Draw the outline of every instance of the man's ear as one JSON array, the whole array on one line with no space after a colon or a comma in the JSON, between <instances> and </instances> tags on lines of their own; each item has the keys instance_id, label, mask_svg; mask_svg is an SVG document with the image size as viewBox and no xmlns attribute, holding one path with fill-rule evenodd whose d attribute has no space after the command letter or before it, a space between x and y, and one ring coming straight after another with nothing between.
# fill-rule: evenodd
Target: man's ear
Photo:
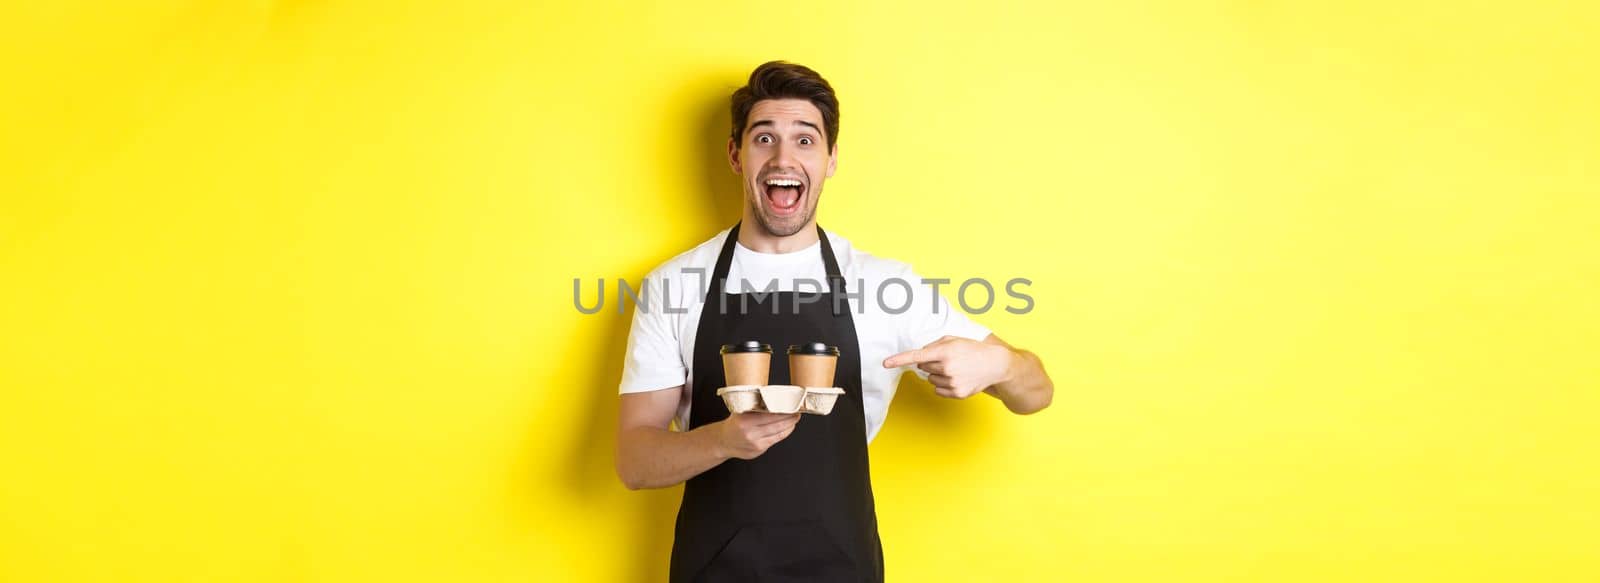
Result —
<instances>
[{"instance_id":1,"label":"man's ear","mask_svg":"<svg viewBox=\"0 0 1600 583\"><path fill-rule=\"evenodd\" d=\"M738 144L734 139L730 137L727 144L728 154L728 160L732 169L735 174L742 174L742 167L739 158L740 153Z\"/></svg>"},{"instance_id":2,"label":"man's ear","mask_svg":"<svg viewBox=\"0 0 1600 583\"><path fill-rule=\"evenodd\" d=\"M838 153L838 145L835 143L830 154L828 165L826 169L826 177L832 178L835 173Z\"/></svg>"}]
</instances>

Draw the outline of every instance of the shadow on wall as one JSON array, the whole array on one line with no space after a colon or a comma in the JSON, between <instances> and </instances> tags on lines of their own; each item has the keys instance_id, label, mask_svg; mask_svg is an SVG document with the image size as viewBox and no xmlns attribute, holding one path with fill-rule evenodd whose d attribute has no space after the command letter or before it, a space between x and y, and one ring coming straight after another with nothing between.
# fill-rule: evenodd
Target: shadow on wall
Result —
<instances>
[{"instance_id":1,"label":"shadow on wall","mask_svg":"<svg viewBox=\"0 0 1600 583\"><path fill-rule=\"evenodd\" d=\"M683 487L628 492L623 488L613 469L619 398L616 392L620 382L632 313L618 314L609 304L605 310L586 316L585 325L604 329L595 336L598 345L586 347L596 368L579 378L587 379L582 385L588 397L582 415L582 438L573 441L563 463L569 498L590 507L625 507L624 539L606 545L629 551L626 581L660 581L666 578L673 538L674 522ZM668 99L672 103L691 103L688 109L662 112L669 116L689 116L696 130L687 135L673 135L661 145L667 159L694 167L700 177L697 187L704 195L688 202L699 202L699 206L687 209L684 215L695 217L704 228L697 229L692 241L681 242L684 249L737 222L742 209L741 189L727 162L725 146L729 130L728 96L741 76L734 73L707 78L686 87L694 99ZM650 269L683 250L677 248L662 256L643 258L637 272L619 274L629 281L639 283Z\"/></svg>"},{"instance_id":2,"label":"shadow on wall","mask_svg":"<svg viewBox=\"0 0 1600 583\"><path fill-rule=\"evenodd\" d=\"M910 442L936 447L945 453L967 451L974 444L984 443L992 428L986 422L978 407L1003 406L998 403L982 403L992 398L982 395L973 396L968 403L938 396L931 383L908 371L901 378L886 421L874 443L884 443L883 435L892 435L895 442ZM874 451L873 463L892 463L892 458L886 459ZM957 463L961 459L946 456L946 462Z\"/></svg>"},{"instance_id":3,"label":"shadow on wall","mask_svg":"<svg viewBox=\"0 0 1600 583\"><path fill-rule=\"evenodd\" d=\"M582 389L589 395L583 412L582 437L573 441L563 463L569 498L590 507L625 508L624 539L606 542L609 547L628 550L632 563L627 581L660 581L667 575L675 518L682 487L632 492L624 490L613 469L619 399L617 395L632 313L618 314L608 305L607 309L586 317L585 325L603 328L596 346L580 347L598 355L595 369L583 377ZM663 115L692 116L696 130L691 136L673 136L661 146L669 153L681 153L675 163L692 164L700 172L700 207L684 214L698 216L705 227L681 247L685 248L738 221L742 210L742 189L727 160L726 146L731 124L727 98L747 73L731 70L686 86L693 99L673 99L671 103L692 103L687 110L666 111ZM895 403L896 428L935 442L970 441L972 431L979 431L975 410L935 396L926 382L907 374ZM676 249L632 273L622 274L631 282L639 282L647 271L683 249Z\"/></svg>"}]
</instances>

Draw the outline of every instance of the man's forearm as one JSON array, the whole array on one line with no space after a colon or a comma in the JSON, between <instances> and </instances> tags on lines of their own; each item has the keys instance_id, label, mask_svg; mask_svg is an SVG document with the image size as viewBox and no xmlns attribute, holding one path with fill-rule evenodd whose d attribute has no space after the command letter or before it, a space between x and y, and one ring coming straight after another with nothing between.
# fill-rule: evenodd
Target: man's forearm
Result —
<instances>
[{"instance_id":1,"label":"man's forearm","mask_svg":"<svg viewBox=\"0 0 1600 583\"><path fill-rule=\"evenodd\" d=\"M679 432L656 427L636 427L620 432L617 447L617 473L628 489L661 488L679 484L719 464L729 458L718 445L715 425L706 425L687 432Z\"/></svg>"},{"instance_id":2,"label":"man's forearm","mask_svg":"<svg viewBox=\"0 0 1600 583\"><path fill-rule=\"evenodd\" d=\"M985 390L1000 399L1010 411L1020 414L1029 414L1043 409L1049 405L1053 397L1053 382L1045 372L1041 360L1030 351L1009 347L1013 354L1006 379L989 387Z\"/></svg>"}]
</instances>

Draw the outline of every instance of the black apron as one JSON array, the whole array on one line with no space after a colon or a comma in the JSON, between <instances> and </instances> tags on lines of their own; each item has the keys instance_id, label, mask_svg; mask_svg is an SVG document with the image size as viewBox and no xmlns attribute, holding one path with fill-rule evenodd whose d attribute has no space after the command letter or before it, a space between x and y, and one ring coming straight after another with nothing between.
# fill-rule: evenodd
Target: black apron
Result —
<instances>
[{"instance_id":1,"label":"black apron","mask_svg":"<svg viewBox=\"0 0 1600 583\"><path fill-rule=\"evenodd\" d=\"M869 476L859 345L838 264L825 232L817 229L828 280L827 293L777 292L762 294L726 294L724 288L740 228L736 224L727 235L708 286L694 346L690 429L726 419L730 414L715 390L725 385L720 346L755 339L774 346L770 384L789 383L787 345L821 341L840 349L834 383L845 391L829 416L803 415L792 434L753 460L730 459L687 481L677 519L670 571L671 582L772 581L883 581L883 563Z\"/></svg>"}]
</instances>

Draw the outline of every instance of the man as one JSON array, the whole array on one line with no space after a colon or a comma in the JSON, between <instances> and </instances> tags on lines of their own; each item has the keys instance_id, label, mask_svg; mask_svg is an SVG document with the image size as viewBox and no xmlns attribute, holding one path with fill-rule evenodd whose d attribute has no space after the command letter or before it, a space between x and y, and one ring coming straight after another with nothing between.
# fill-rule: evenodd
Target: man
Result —
<instances>
[{"instance_id":1,"label":"man","mask_svg":"<svg viewBox=\"0 0 1600 583\"><path fill-rule=\"evenodd\" d=\"M732 134L726 147L733 171L743 179L743 221L660 266L649 276L632 324L623 377L616 468L629 489L666 487L686 482L670 567L671 581L882 581L883 566L867 463L867 444L881 426L901 373L913 365L945 397L963 399L983 391L1020 415L1048 406L1054 388L1036 355L1014 348L956 311L904 264L868 255L817 226L815 216L824 181L835 173L840 110L831 86L812 69L782 61L760 65L732 96ZM835 384L846 392L826 416L756 412L731 415L715 391L725 385L719 349L747 339L775 346L770 382L777 385L788 381L784 346L820 341L839 348ZM897 277L913 286L887 286L878 293L880 282Z\"/></svg>"}]
</instances>

